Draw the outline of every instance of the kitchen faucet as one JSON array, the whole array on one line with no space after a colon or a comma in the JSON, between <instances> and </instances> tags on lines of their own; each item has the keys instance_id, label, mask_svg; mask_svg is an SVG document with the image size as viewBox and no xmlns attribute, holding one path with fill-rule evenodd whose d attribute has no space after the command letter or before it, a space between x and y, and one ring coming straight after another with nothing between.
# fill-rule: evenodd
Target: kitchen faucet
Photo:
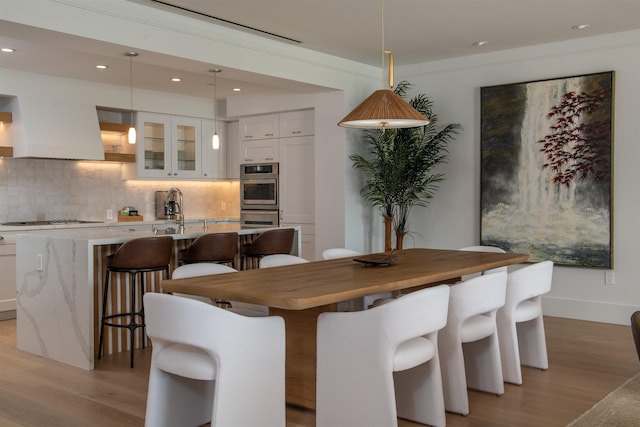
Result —
<instances>
[{"instance_id":1,"label":"kitchen faucet","mask_svg":"<svg viewBox=\"0 0 640 427\"><path fill-rule=\"evenodd\" d=\"M179 224L179 228L178 233L184 233L184 225L183 202L183 197L182 193L180 189L175 187L168 190L165 202L165 214L169 216L174 217L174 221ZM176 202L176 198L178 199Z\"/></svg>"}]
</instances>

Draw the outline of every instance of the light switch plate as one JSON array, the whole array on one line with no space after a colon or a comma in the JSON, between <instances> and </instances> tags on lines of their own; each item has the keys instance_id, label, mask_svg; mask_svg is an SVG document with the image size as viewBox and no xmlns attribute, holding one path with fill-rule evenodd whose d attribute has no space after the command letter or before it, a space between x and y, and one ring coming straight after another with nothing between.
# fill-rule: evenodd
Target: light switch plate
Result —
<instances>
[{"instance_id":1,"label":"light switch plate","mask_svg":"<svg viewBox=\"0 0 640 427\"><path fill-rule=\"evenodd\" d=\"M605 272L605 285L609 285L608 286L616 284L615 283L615 278L614 271L610 270Z\"/></svg>"}]
</instances>

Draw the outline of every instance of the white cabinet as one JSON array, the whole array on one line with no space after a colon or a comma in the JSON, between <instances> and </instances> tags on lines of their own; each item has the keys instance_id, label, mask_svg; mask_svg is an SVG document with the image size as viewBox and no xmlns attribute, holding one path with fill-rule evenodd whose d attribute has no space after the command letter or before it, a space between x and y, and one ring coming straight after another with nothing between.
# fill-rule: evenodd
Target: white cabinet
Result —
<instances>
[{"instance_id":1,"label":"white cabinet","mask_svg":"<svg viewBox=\"0 0 640 427\"><path fill-rule=\"evenodd\" d=\"M239 179L240 175L240 148L239 125L239 121L229 122L227 126L227 142L225 145L227 150L226 153L226 165L227 163L226 174L228 179Z\"/></svg>"},{"instance_id":2,"label":"white cabinet","mask_svg":"<svg viewBox=\"0 0 640 427\"><path fill-rule=\"evenodd\" d=\"M302 110L283 113L248 117L239 119L240 133L240 163L283 162L280 147L282 138L309 136L314 134L314 110Z\"/></svg>"},{"instance_id":3,"label":"white cabinet","mask_svg":"<svg viewBox=\"0 0 640 427\"><path fill-rule=\"evenodd\" d=\"M198 179L228 179L227 172L227 139L225 122L213 120L153 113L139 112L138 117L137 160L136 165L126 167L124 174L126 179L146 178L153 179L183 179L187 180ZM220 138L220 149L214 150L211 143L213 134L216 128ZM237 145L237 132L236 139L233 143Z\"/></svg>"},{"instance_id":4,"label":"white cabinet","mask_svg":"<svg viewBox=\"0 0 640 427\"><path fill-rule=\"evenodd\" d=\"M201 172L201 177L205 179L224 179L228 178L227 169L227 147L232 143L228 139L228 135L226 131L226 125L224 122L211 120L201 120L202 125L201 162L202 169ZM212 138L217 129L220 141L220 145L218 149L213 149L212 142Z\"/></svg>"},{"instance_id":5,"label":"white cabinet","mask_svg":"<svg viewBox=\"0 0 640 427\"><path fill-rule=\"evenodd\" d=\"M171 140L172 130L171 117L166 115L139 112L137 124L137 139L136 143L137 147L137 176L141 178L166 178L171 176Z\"/></svg>"},{"instance_id":6,"label":"white cabinet","mask_svg":"<svg viewBox=\"0 0 640 427\"><path fill-rule=\"evenodd\" d=\"M314 135L315 131L314 112L313 110L303 110L299 111L295 111L279 114L279 134L281 138L290 137Z\"/></svg>"},{"instance_id":7,"label":"white cabinet","mask_svg":"<svg viewBox=\"0 0 640 427\"><path fill-rule=\"evenodd\" d=\"M201 143L201 119L186 117L171 116L160 114L139 112L138 116L137 161L137 173L139 178L148 178L163 179L170 178L189 179L201 177L200 149Z\"/></svg>"},{"instance_id":8,"label":"white cabinet","mask_svg":"<svg viewBox=\"0 0 640 427\"><path fill-rule=\"evenodd\" d=\"M0 272L3 272L0 276L0 320L3 320L15 317L16 303L16 255L15 234L4 233L0 233L3 238L0 242Z\"/></svg>"},{"instance_id":9,"label":"white cabinet","mask_svg":"<svg viewBox=\"0 0 640 427\"><path fill-rule=\"evenodd\" d=\"M271 139L279 137L279 114L270 114L265 115L246 117L240 119L240 132L241 140L248 140Z\"/></svg>"},{"instance_id":10,"label":"white cabinet","mask_svg":"<svg viewBox=\"0 0 640 427\"><path fill-rule=\"evenodd\" d=\"M240 141L240 159L241 163L254 163L277 162L279 161L279 139L262 139L260 140L244 140Z\"/></svg>"},{"instance_id":11,"label":"white cabinet","mask_svg":"<svg viewBox=\"0 0 640 427\"><path fill-rule=\"evenodd\" d=\"M302 229L301 238L302 256L309 260L315 260L315 178L314 135L315 131L314 110L302 110L283 113L241 118L239 122L240 134L240 163L279 162L279 211L280 226L291 226L300 225Z\"/></svg>"},{"instance_id":12,"label":"white cabinet","mask_svg":"<svg viewBox=\"0 0 640 427\"><path fill-rule=\"evenodd\" d=\"M315 166L314 155L314 136L280 138L280 162L279 167L280 177L280 196L279 200L280 216L280 221L285 223L306 224L315 224L315 194L314 190L315 184L314 170Z\"/></svg>"},{"instance_id":13,"label":"white cabinet","mask_svg":"<svg viewBox=\"0 0 640 427\"><path fill-rule=\"evenodd\" d=\"M201 146L202 142L201 133L201 120L188 117L178 117L174 116L171 118L172 130L171 161L171 173L173 177L182 179L189 178L201 178Z\"/></svg>"},{"instance_id":14,"label":"white cabinet","mask_svg":"<svg viewBox=\"0 0 640 427\"><path fill-rule=\"evenodd\" d=\"M315 238L315 225L309 224L281 223L280 226L284 227L300 225L301 231L298 237L300 240L301 253L298 255L303 258L310 261L316 261Z\"/></svg>"}]
</instances>

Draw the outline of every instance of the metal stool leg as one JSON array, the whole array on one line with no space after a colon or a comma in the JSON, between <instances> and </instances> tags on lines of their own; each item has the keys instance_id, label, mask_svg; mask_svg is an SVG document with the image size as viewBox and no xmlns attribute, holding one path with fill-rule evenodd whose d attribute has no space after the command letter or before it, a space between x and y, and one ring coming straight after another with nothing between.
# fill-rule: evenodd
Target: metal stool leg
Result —
<instances>
[{"instance_id":1,"label":"metal stool leg","mask_svg":"<svg viewBox=\"0 0 640 427\"><path fill-rule=\"evenodd\" d=\"M135 333L136 325L135 318L136 314L135 310L136 304L136 291L137 293L136 284L137 272L131 272L132 279L130 289L131 313L131 317L128 329L130 333L130 367L133 368L134 364Z\"/></svg>"},{"instance_id":2,"label":"metal stool leg","mask_svg":"<svg viewBox=\"0 0 640 427\"><path fill-rule=\"evenodd\" d=\"M101 359L103 352L103 346L105 321L106 311L108 292L110 280L110 270L107 269L105 277L105 281L104 285L102 306L101 321L99 343L99 348L98 359Z\"/></svg>"}]
</instances>

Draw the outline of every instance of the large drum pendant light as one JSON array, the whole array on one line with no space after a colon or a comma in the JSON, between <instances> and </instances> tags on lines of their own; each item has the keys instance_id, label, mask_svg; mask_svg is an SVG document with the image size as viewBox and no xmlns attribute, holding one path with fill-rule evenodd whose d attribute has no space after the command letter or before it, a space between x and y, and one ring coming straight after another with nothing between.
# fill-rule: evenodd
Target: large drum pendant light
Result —
<instances>
[{"instance_id":1,"label":"large drum pendant light","mask_svg":"<svg viewBox=\"0 0 640 427\"><path fill-rule=\"evenodd\" d=\"M374 92L338 123L339 126L351 128L376 129L384 130L388 128L406 128L422 126L430 122L427 118L410 105L401 97L391 90L394 84L393 79L394 65L392 52L384 49L384 0L382 0L382 72L383 88ZM384 58L388 54L388 89L384 89Z\"/></svg>"},{"instance_id":2,"label":"large drum pendant light","mask_svg":"<svg viewBox=\"0 0 640 427\"><path fill-rule=\"evenodd\" d=\"M138 53L133 51L124 52L125 56L129 57L130 67L130 127L128 133L128 140L129 144L135 144L137 137L136 130L134 125L133 102L133 70L132 61L133 57L137 57Z\"/></svg>"}]
</instances>

